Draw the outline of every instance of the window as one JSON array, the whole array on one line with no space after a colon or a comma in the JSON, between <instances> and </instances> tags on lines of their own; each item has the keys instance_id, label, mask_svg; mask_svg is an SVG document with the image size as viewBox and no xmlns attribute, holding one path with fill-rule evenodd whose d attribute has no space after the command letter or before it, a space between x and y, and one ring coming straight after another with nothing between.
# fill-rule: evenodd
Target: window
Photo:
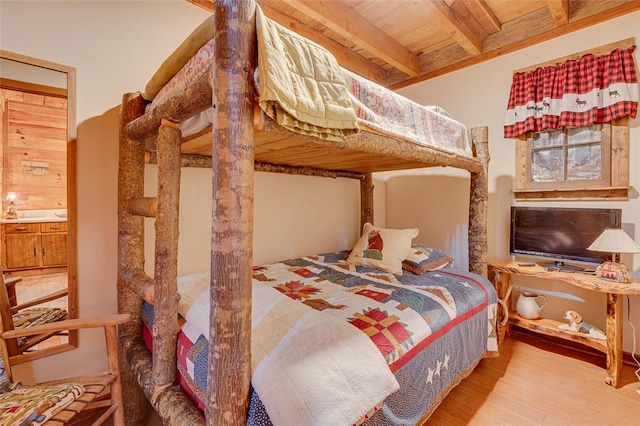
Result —
<instances>
[{"instance_id":1,"label":"window","mask_svg":"<svg viewBox=\"0 0 640 426\"><path fill-rule=\"evenodd\" d=\"M554 187L558 183L569 185L583 182L591 186L596 185L609 185L608 174L608 167L610 148L610 132L602 130L603 125L592 125L587 127L571 128L533 133L529 143L531 154L530 188L534 185Z\"/></svg>"},{"instance_id":2,"label":"window","mask_svg":"<svg viewBox=\"0 0 640 426\"><path fill-rule=\"evenodd\" d=\"M597 198L628 199L628 150L629 145L628 130L628 117L607 123L590 125L583 127L569 127L562 129L528 133L517 139L516 172L516 199L564 198L583 199Z\"/></svg>"},{"instance_id":3,"label":"window","mask_svg":"<svg viewBox=\"0 0 640 426\"><path fill-rule=\"evenodd\" d=\"M516 140L515 199L604 199L627 200L629 191L629 117L636 118L638 106L638 80L634 52L636 48L635 39L631 38L515 71L504 121L504 137Z\"/></svg>"}]
</instances>

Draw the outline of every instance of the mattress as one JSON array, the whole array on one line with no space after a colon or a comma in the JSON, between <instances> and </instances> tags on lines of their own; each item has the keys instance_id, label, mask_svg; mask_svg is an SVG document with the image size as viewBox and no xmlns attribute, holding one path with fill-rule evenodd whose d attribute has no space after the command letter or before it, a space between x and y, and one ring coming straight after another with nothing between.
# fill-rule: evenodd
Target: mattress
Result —
<instances>
[{"instance_id":1,"label":"mattress","mask_svg":"<svg viewBox=\"0 0 640 426\"><path fill-rule=\"evenodd\" d=\"M351 424L361 420L370 425L415 424L434 409L454 386L471 372L481 358L497 348L495 329L496 296L492 284L484 278L468 272L448 267L418 275L406 271L400 276L365 267L355 267L346 263L347 251L299 258L254 268L254 302L252 344L253 395L251 400L250 425L286 424L276 414L280 408L274 407L273 399L289 401L291 410L297 397L284 392L285 386L272 378L266 384L257 382L261 356L256 349L263 346L254 339L265 333L259 322L270 311L269 292L301 307L287 307L286 312L301 309L295 323L298 328L304 328L300 319L317 313L327 325L337 318L368 339L398 383L399 390L392 392L381 401L370 400L366 412L357 420L330 424ZM193 316L208 317L208 311L193 312L199 298L208 299L209 278L205 273L180 278L179 285L182 296L180 312L187 321L182 328L178 341L178 368L182 385L202 409L206 393L208 364L208 326ZM317 352L303 355L308 359L314 360L329 353L322 340L317 340ZM332 373L326 368L320 368L314 361L308 373L321 371L329 378ZM147 304L145 317L152 322L152 308ZM305 424L329 424L324 420L307 420ZM280 342L271 343L274 352L283 348ZM363 379L367 384L383 379ZM354 353L348 356L358 360L360 355ZM289 334L283 333L281 339L288 339ZM289 351L295 346L286 346Z\"/></svg>"},{"instance_id":2,"label":"mattress","mask_svg":"<svg viewBox=\"0 0 640 426\"><path fill-rule=\"evenodd\" d=\"M376 133L428 147L447 153L469 158L473 157L470 134L466 126L452 118L444 109L436 106L423 106L396 93L345 69L342 69L360 130ZM201 47L197 52L157 93L147 108L152 109L183 93L190 83L206 72L210 72L214 55L214 43L211 39ZM212 121L212 107L181 123L181 129L185 137L195 134L210 126ZM259 91L259 81L255 82Z\"/></svg>"}]
</instances>

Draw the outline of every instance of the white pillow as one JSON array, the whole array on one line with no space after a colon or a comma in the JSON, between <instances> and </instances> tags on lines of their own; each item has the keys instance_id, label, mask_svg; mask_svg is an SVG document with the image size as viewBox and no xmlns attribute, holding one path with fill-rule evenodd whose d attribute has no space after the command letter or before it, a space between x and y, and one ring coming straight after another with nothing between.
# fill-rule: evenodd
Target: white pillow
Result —
<instances>
[{"instance_id":1,"label":"white pillow","mask_svg":"<svg viewBox=\"0 0 640 426\"><path fill-rule=\"evenodd\" d=\"M404 229L388 229L375 227L369 223L364 224L362 235L352 250L347 260L350 264L377 268L398 275L402 275L402 263L410 252L413 239L419 234L418 228Z\"/></svg>"}]
</instances>

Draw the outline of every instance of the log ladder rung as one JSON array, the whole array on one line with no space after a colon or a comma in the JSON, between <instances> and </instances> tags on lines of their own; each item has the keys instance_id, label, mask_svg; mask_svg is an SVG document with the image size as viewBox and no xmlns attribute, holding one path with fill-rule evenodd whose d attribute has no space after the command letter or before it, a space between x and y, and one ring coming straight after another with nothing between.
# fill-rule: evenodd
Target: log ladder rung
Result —
<instances>
[{"instance_id":1,"label":"log ladder rung","mask_svg":"<svg viewBox=\"0 0 640 426\"><path fill-rule=\"evenodd\" d=\"M127 207L127 212L133 215L147 217L156 217L157 211L157 197L142 197L140 198L133 198L128 200Z\"/></svg>"},{"instance_id":2,"label":"log ladder rung","mask_svg":"<svg viewBox=\"0 0 640 426\"><path fill-rule=\"evenodd\" d=\"M127 286L137 295L143 299L148 303L153 305L155 300L154 290L155 280L149 276L141 268L134 268L124 273L124 279Z\"/></svg>"}]
</instances>

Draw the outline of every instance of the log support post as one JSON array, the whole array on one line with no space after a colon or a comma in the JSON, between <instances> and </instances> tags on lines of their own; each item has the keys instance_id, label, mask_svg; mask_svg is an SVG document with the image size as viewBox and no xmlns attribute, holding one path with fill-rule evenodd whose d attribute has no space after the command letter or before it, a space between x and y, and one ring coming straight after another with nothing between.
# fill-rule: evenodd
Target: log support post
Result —
<instances>
[{"instance_id":1,"label":"log support post","mask_svg":"<svg viewBox=\"0 0 640 426\"><path fill-rule=\"evenodd\" d=\"M607 303L606 334L606 365L607 373L604 381L615 388L619 386L619 380L621 376L622 368L622 340L623 308L623 301L624 295L618 294L607 293Z\"/></svg>"},{"instance_id":2,"label":"log support post","mask_svg":"<svg viewBox=\"0 0 640 426\"><path fill-rule=\"evenodd\" d=\"M482 166L481 171L475 173L471 173L470 186L469 221L468 239L469 261L469 270L486 277L488 273L487 266L488 241L487 234L488 188L488 165L490 159L488 145L488 127L484 126L475 127L471 129L473 146L475 156L480 160Z\"/></svg>"},{"instance_id":3,"label":"log support post","mask_svg":"<svg viewBox=\"0 0 640 426\"><path fill-rule=\"evenodd\" d=\"M374 189L372 173L366 173L360 181L361 210L361 219L360 230L362 230L366 222L374 224L374 197L373 193Z\"/></svg>"},{"instance_id":4,"label":"log support post","mask_svg":"<svg viewBox=\"0 0 640 426\"><path fill-rule=\"evenodd\" d=\"M155 223L156 237L155 244L154 303L153 342L154 347L153 368L153 378L155 386L161 389L172 384L176 376L176 349L178 328L177 317L179 296L177 289L177 268L179 221L180 173L180 160L181 134L179 123L163 118L159 131L157 140L158 168L157 210Z\"/></svg>"},{"instance_id":5,"label":"log support post","mask_svg":"<svg viewBox=\"0 0 640 426\"><path fill-rule=\"evenodd\" d=\"M251 283L253 231L254 140L253 135L253 103L254 89L251 71L255 64L255 2L251 0L214 0L215 12L215 63L211 80L216 82L213 92L215 106L213 120L212 172L213 189L212 217L209 364L205 414L207 426L246 425L250 393L251 301Z\"/></svg>"},{"instance_id":6,"label":"log support post","mask_svg":"<svg viewBox=\"0 0 640 426\"><path fill-rule=\"evenodd\" d=\"M133 342L141 337L141 317L142 299L127 287L124 274L133 269L144 269L144 218L127 212L127 205L130 199L141 198L144 193L144 161L145 147L142 141L130 139L124 131L127 124L144 113L145 102L139 94L124 94L120 116L119 153L118 194L118 283L118 309L120 313L127 313L131 315L131 321L119 327L119 361L127 425L132 426L139 425L144 417L147 401L129 365L126 354Z\"/></svg>"}]
</instances>

